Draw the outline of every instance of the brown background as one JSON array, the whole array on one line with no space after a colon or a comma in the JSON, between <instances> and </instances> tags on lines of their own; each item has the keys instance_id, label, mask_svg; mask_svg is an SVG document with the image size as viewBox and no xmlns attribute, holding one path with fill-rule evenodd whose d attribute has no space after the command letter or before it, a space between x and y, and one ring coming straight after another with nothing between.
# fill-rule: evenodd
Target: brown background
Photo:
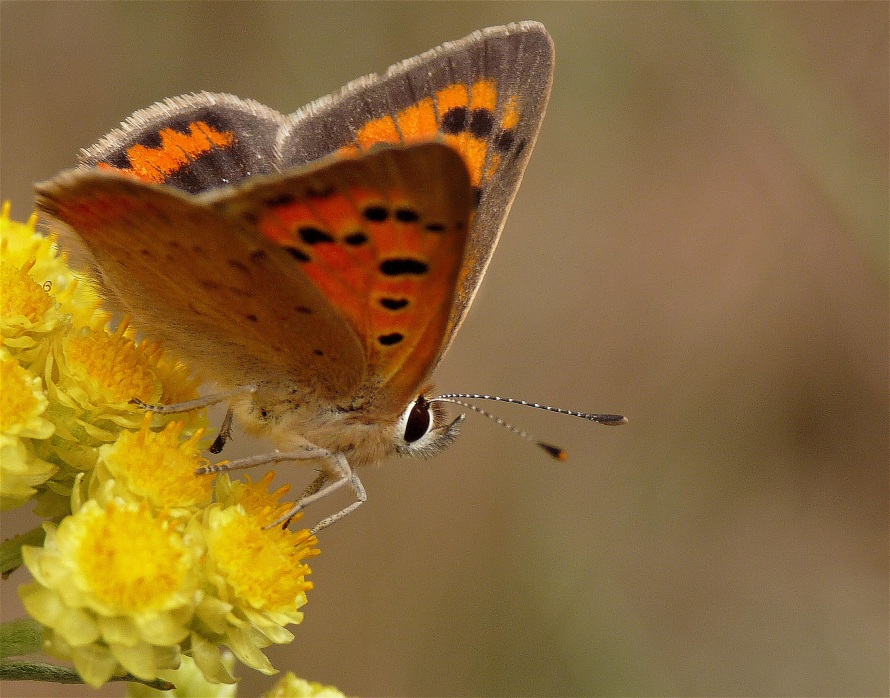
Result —
<instances>
[{"instance_id":1,"label":"brown background","mask_svg":"<svg viewBox=\"0 0 890 698\"><path fill-rule=\"evenodd\" d=\"M356 77L484 26L535 18L547 24L557 46L555 87L542 133L481 294L436 381L441 389L483 391L630 416L628 427L609 429L527 410L496 411L571 452L562 465L484 420L469 417L459 443L432 462L395 462L364 474L370 503L322 536L307 613L294 644L270 652L276 665L358 695L500 695L687 694L886 695L888 690L888 219L888 7L887 3L767 4L325 4L2 3L2 191L19 219L28 216L31 184L73 164L75 154L136 109L170 95L201 89L233 92L288 112ZM4 618L19 615L14 589L26 577L21 571L4 583ZM243 670L242 695L255 695L272 681ZM4 695L45 695L45 686L4 686ZM3 517L4 530L27 524L20 513ZM92 695L83 687L61 687L55 695ZM295 467L282 474L300 484L310 476ZM316 515L333 510L339 501L321 504Z\"/></svg>"}]
</instances>

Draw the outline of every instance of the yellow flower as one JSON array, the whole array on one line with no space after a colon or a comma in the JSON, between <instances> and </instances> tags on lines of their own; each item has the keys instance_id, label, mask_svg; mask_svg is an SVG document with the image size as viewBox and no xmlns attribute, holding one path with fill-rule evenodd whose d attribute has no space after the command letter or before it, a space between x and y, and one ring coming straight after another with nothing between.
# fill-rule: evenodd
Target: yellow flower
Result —
<instances>
[{"instance_id":1,"label":"yellow flower","mask_svg":"<svg viewBox=\"0 0 890 698\"><path fill-rule=\"evenodd\" d=\"M123 430L139 430L146 414L129 402L134 397L149 403L164 402L169 395L176 395L176 401L197 398L197 381L189 373L185 366L162 352L157 344L146 341L136 342L128 331L127 323L123 321L112 334L106 327L82 328L79 332L66 334L53 344L53 350L47 362L44 376L50 401L49 414L56 427L56 433L38 453L47 460L58 463L61 468L52 491L41 498L41 514L46 515L61 505L56 494L64 500L70 495L72 483L77 473L94 469L100 446L113 442ZM193 412L180 415L154 415L153 422L157 427L178 418L185 423L185 433L192 434L207 421L203 412Z\"/></svg>"},{"instance_id":2,"label":"yellow flower","mask_svg":"<svg viewBox=\"0 0 890 698\"><path fill-rule=\"evenodd\" d=\"M26 263L25 267L17 268L7 263L0 254L0 329L0 336L5 347L11 352L31 363L41 359L41 349L44 356L48 346L47 341L60 325L66 326L69 320L62 312L45 288L32 279L29 273L33 266L33 262Z\"/></svg>"},{"instance_id":3,"label":"yellow flower","mask_svg":"<svg viewBox=\"0 0 890 698\"><path fill-rule=\"evenodd\" d=\"M205 561L205 597L196 612L207 628L207 634L215 643L228 645L241 662L264 673L274 673L274 669L260 649L269 645L289 643L294 635L283 626L302 622L303 615L299 610L306 602L306 593L313 585L304 578L311 572L304 560L318 554L317 539L306 530L293 532L278 526L266 528L283 509L276 501L286 488L270 495L267 491L273 472L258 483L218 488L216 492L228 491L232 500L213 505L203 512L200 527L207 549ZM197 530L197 519L192 523Z\"/></svg>"},{"instance_id":4,"label":"yellow flower","mask_svg":"<svg viewBox=\"0 0 890 698\"><path fill-rule=\"evenodd\" d=\"M56 473L57 469L53 464L43 461L29 450L27 440L0 434L0 510L5 510L19 506L33 497L36 492L36 487L44 483Z\"/></svg>"},{"instance_id":5,"label":"yellow flower","mask_svg":"<svg viewBox=\"0 0 890 698\"><path fill-rule=\"evenodd\" d=\"M139 683L131 682L127 685L127 698L236 698L238 684L234 683L227 684L210 682L205 677L192 658L183 654L180 668L173 670L163 670L159 672L159 677L174 684L176 688L170 691L161 691ZM234 656L226 651L221 658L227 670L231 671L234 666Z\"/></svg>"},{"instance_id":6,"label":"yellow flower","mask_svg":"<svg viewBox=\"0 0 890 698\"><path fill-rule=\"evenodd\" d=\"M23 504L36 494L36 487L45 482L57 472L56 467L38 457L31 449L31 439L43 440L52 435L55 426L43 417L48 404L40 379L21 366L4 349L0 349L0 439L0 509L5 510Z\"/></svg>"},{"instance_id":7,"label":"yellow flower","mask_svg":"<svg viewBox=\"0 0 890 698\"><path fill-rule=\"evenodd\" d=\"M25 438L45 439L52 435L54 428L53 424L45 419L43 415L48 405L48 401L44 391L41 379L23 367L3 349L0 347L0 386L3 390L0 394L0 434Z\"/></svg>"},{"instance_id":8,"label":"yellow flower","mask_svg":"<svg viewBox=\"0 0 890 698\"><path fill-rule=\"evenodd\" d=\"M45 523L47 535L43 548L23 547L23 558L35 581L19 589L26 611L47 628L47 652L72 661L86 682L97 687L113 676L129 672L143 679L156 678L160 669L175 668L183 654L192 656L205 678L214 683L234 682L220 645L227 645L241 662L264 673L276 672L262 651L267 645L289 643L294 637L284 626L302 622L301 608L312 585L304 578L311 572L304 560L318 553L315 537L307 532L264 527L282 508L277 502L278 493L268 494L269 475L258 483L221 488L232 496L232 502L214 504L191 515L181 508L156 513L146 502L138 503L114 496L119 485L109 478L82 503L76 489L71 513L57 527ZM156 436L144 431L127 437L133 440L173 439L175 426Z\"/></svg>"},{"instance_id":9,"label":"yellow flower","mask_svg":"<svg viewBox=\"0 0 890 698\"><path fill-rule=\"evenodd\" d=\"M305 560L319 552L310 532L266 528L290 506L278 503L288 488L269 493L272 474L255 484L200 477L193 472L206 464L198 444L203 435L203 412L168 415L147 414L129 404L134 397L149 403L176 404L197 398L198 381L185 366L148 339L137 341L125 318L111 331L109 314L99 310L91 284L73 275L52 240L36 234L33 218L26 226L9 221L7 206L0 214L0 253L3 315L0 325L0 507L14 506L37 494L36 514L60 519L58 526L46 522L44 547L22 547L22 558L34 580L18 590L28 613L46 627L46 650L71 662L86 682L95 686L127 673L153 680L188 656L209 683L234 683L225 645L244 663L269 674L275 671L261 650L271 644L290 642L294 637L285 626L301 622L310 570Z\"/></svg>"},{"instance_id":10,"label":"yellow flower","mask_svg":"<svg viewBox=\"0 0 890 698\"><path fill-rule=\"evenodd\" d=\"M17 470L4 479L1 493L6 507L34 488L26 482L37 485L37 515L53 518L68 513L73 484L78 473L94 469L99 447L114 441L123 430L141 428L143 413L128 403L133 397L148 402L178 403L197 397L198 382L183 365L150 341L136 342L124 320L113 333L108 330L111 315L99 309L99 299L90 282L70 271L65 256L58 252L54 237L42 237L35 229L35 216L25 225L10 220L8 204L0 212L0 331L5 358L17 360L20 370L5 361L0 419L5 424L18 424L18 437L30 439L25 452L32 453L38 470L46 476L48 463L57 466L50 479L35 477L33 472L20 473L21 459L15 461ZM7 385L22 369L32 376L32 403L11 402L29 397L23 389L7 390ZM194 433L206 419L201 411L180 416L188 434ZM154 416L157 427L174 420L173 416ZM7 481L17 493L7 498ZM35 396L39 384L42 397Z\"/></svg>"},{"instance_id":11,"label":"yellow flower","mask_svg":"<svg viewBox=\"0 0 890 698\"><path fill-rule=\"evenodd\" d=\"M59 253L54 236L45 237L36 232L36 216L32 216L26 225L9 219L10 207L6 202L0 211L0 299L2 303L1 321L3 344L15 354L32 349L42 336L69 326L79 327L91 323L100 313L107 321L108 315L98 310L100 301L91 284L75 275L68 266L64 255Z\"/></svg>"},{"instance_id":12,"label":"yellow flower","mask_svg":"<svg viewBox=\"0 0 890 698\"><path fill-rule=\"evenodd\" d=\"M263 698L345 698L345 694L335 687L307 681L298 677L291 672L286 672L271 690L263 694Z\"/></svg>"},{"instance_id":13,"label":"yellow flower","mask_svg":"<svg viewBox=\"0 0 890 698\"><path fill-rule=\"evenodd\" d=\"M189 635L189 624L199 598L197 564L203 550L185 532L185 520L153 513L147 506L114 499L103 507L95 500L87 500L77 512L65 518L57 529L50 524L44 524L47 535L43 548L23 547L23 558L35 581L20 587L19 593L29 614L47 627L47 648L53 655L72 660L83 680L97 688L114 676L129 672L142 679L156 679L159 670L179 666L179 643Z\"/></svg>"},{"instance_id":14,"label":"yellow flower","mask_svg":"<svg viewBox=\"0 0 890 698\"><path fill-rule=\"evenodd\" d=\"M153 509L191 509L209 504L213 488L213 478L195 475L195 470L206 465L208 461L202 457L198 442L204 433L200 428L186 442L180 439L183 428L183 422L170 423L160 432L151 431L152 414L145 414L139 432L123 432L114 443L100 447L98 463L91 484L91 490L95 490L111 479L115 482L114 494L128 500L147 501Z\"/></svg>"}]
</instances>

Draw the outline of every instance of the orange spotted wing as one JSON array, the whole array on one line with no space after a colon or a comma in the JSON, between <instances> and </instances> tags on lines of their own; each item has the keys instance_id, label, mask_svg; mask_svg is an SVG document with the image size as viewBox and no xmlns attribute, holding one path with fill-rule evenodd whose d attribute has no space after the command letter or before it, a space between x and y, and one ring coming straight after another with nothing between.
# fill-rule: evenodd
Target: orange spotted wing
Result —
<instances>
[{"instance_id":1,"label":"orange spotted wing","mask_svg":"<svg viewBox=\"0 0 890 698\"><path fill-rule=\"evenodd\" d=\"M466 167L454 150L442 144L428 143L355 157L339 156L280 175L253 178L239 186L212 190L199 197L100 170L71 172L39 187L38 207L77 231L96 261L106 290L122 309L183 356L231 386L254 385L280 394L288 390L347 409L361 402L370 413L397 416L425 380L439 354L465 248L473 197Z\"/></svg>"},{"instance_id":2,"label":"orange spotted wing","mask_svg":"<svg viewBox=\"0 0 890 698\"><path fill-rule=\"evenodd\" d=\"M417 392L450 344L471 303L492 254L539 129L552 81L553 43L541 24L526 22L481 31L354 82L286 117L254 101L204 92L170 99L138 112L82 155L81 168L40 188L39 207L71 226L95 257L112 299L175 349L227 383L273 383L282 371L300 385L315 380L318 395L340 404L365 398L379 410L397 413ZM415 144L441 142L427 150ZM375 153L383 145L397 150Z\"/></svg>"}]
</instances>

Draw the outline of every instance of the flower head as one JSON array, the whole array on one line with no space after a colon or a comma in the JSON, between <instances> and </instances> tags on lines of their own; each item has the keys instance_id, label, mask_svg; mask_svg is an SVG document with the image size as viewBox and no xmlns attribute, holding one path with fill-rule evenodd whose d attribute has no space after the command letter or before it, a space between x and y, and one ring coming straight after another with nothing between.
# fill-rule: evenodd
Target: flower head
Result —
<instances>
[{"instance_id":1,"label":"flower head","mask_svg":"<svg viewBox=\"0 0 890 698\"><path fill-rule=\"evenodd\" d=\"M37 457L29 447L27 440L0 434L0 510L10 509L19 506L32 498L37 491L37 487L49 480L57 471L57 467Z\"/></svg>"},{"instance_id":2,"label":"flower head","mask_svg":"<svg viewBox=\"0 0 890 698\"><path fill-rule=\"evenodd\" d=\"M0 362L4 390L0 399L0 425L4 434L27 440L22 447L4 443L5 451L21 456L0 467L4 477L0 489L4 507L38 496L37 513L46 517L66 514L76 474L94 469L99 447L114 441L124 429L139 429L144 414L129 403L133 397L148 402L177 402L196 398L198 382L184 365L150 341L137 342L124 320L113 332L109 330L110 315L99 308L99 298L90 282L69 270L65 256L59 253L53 237L45 237L36 232L36 216L24 225L9 219L9 205L5 205L0 213L0 332L3 347ZM194 413L183 416L186 432L191 435L202 425L203 415ZM173 417L155 417L155 424L161 426Z\"/></svg>"},{"instance_id":3,"label":"flower head","mask_svg":"<svg viewBox=\"0 0 890 698\"><path fill-rule=\"evenodd\" d=\"M315 682L311 682L298 677L290 671L283 675L272 689L264 694L263 698L345 698L345 694L335 687Z\"/></svg>"},{"instance_id":4,"label":"flower head","mask_svg":"<svg viewBox=\"0 0 890 698\"><path fill-rule=\"evenodd\" d=\"M236 698L238 683L219 683L208 681L193 659L186 655L182 655L180 666L176 669L162 670L158 672L160 678L175 684L175 689L168 691L163 691L141 684L133 682L128 683L127 698ZM222 654L222 661L226 669L231 672L234 667L235 657L228 651Z\"/></svg>"},{"instance_id":5,"label":"flower head","mask_svg":"<svg viewBox=\"0 0 890 698\"><path fill-rule=\"evenodd\" d=\"M30 614L48 628L48 650L64 659L71 659L86 682L98 687L114 675L129 672L143 679L155 678L159 669L178 665L179 643L189 635L189 623L199 598L197 564L203 550L185 534L185 521L152 512L148 506L114 500L103 506L95 500L88 500L77 512L65 518L57 529L46 523L47 538L42 548L23 548L23 558L35 581L19 588L22 601Z\"/></svg>"},{"instance_id":6,"label":"flower head","mask_svg":"<svg viewBox=\"0 0 890 698\"><path fill-rule=\"evenodd\" d=\"M303 615L299 610L306 602L306 593L313 584L304 578L311 572L305 559L318 554L317 539L305 530L294 532L277 526L267 528L283 510L277 501L286 488L269 495L268 486L275 473L271 473L259 482L219 488L218 492L227 490L231 498L206 509L200 522L200 530L207 547L205 601L196 611L217 643L228 645L240 661L264 673L273 673L274 669L260 649L269 645L291 642L293 635L283 626L302 622Z\"/></svg>"},{"instance_id":7,"label":"flower head","mask_svg":"<svg viewBox=\"0 0 890 698\"><path fill-rule=\"evenodd\" d=\"M58 468L38 457L33 451L32 440L45 440L53 434L55 426L44 417L48 403L39 378L23 367L3 349L0 349L0 449L0 509L9 509L27 501L37 493L36 487L44 483L57 472Z\"/></svg>"},{"instance_id":8,"label":"flower head","mask_svg":"<svg viewBox=\"0 0 890 698\"><path fill-rule=\"evenodd\" d=\"M0 385L3 389L0 395L0 433L23 438L46 439L54 433L54 425L43 416L49 403L44 391L41 379L23 367L4 350L0 348Z\"/></svg>"},{"instance_id":9,"label":"flower head","mask_svg":"<svg viewBox=\"0 0 890 698\"><path fill-rule=\"evenodd\" d=\"M113 444L107 444L99 448L99 459L91 486L97 489L110 480L115 483L114 493L124 499L145 501L155 509L191 509L209 504L213 489L212 478L195 476L195 470L207 464L198 443L204 432L200 429L182 441L183 422L171 422L161 431L151 431L152 415L146 412L139 432L122 432Z\"/></svg>"},{"instance_id":10,"label":"flower head","mask_svg":"<svg viewBox=\"0 0 890 698\"><path fill-rule=\"evenodd\" d=\"M6 202L0 211L0 304L0 325L4 345L14 353L31 351L47 335L69 326L80 327L93 322L98 314L107 320L109 316L99 310L100 300L91 283L71 272L64 255L60 254L53 236L43 236L36 232L36 215L25 224L10 220L10 205Z\"/></svg>"},{"instance_id":11,"label":"flower head","mask_svg":"<svg viewBox=\"0 0 890 698\"><path fill-rule=\"evenodd\" d=\"M235 681L223 645L244 663L269 674L275 671L261 649L294 639L286 625L300 623L309 588L307 559L319 552L310 532L268 527L289 508L279 503L287 488L269 492L272 474L255 484L196 477L195 470L207 464L198 445L203 435L204 414L188 413L172 416L146 413L130 404L133 398L150 403L172 404L196 399L198 383L188 368L147 338L138 340L124 319L113 329L90 284L73 275L51 239L36 234L33 218L26 226L9 221L7 206L0 215L0 262L2 266L2 308L0 362L0 507L16 506L36 496L36 514L59 519L59 524L44 523L46 537L42 547L21 547L22 558L34 580L18 590L28 613L46 627L46 650L71 661L84 680L94 687L125 673L151 680L189 656L207 681L228 684Z\"/></svg>"}]
</instances>

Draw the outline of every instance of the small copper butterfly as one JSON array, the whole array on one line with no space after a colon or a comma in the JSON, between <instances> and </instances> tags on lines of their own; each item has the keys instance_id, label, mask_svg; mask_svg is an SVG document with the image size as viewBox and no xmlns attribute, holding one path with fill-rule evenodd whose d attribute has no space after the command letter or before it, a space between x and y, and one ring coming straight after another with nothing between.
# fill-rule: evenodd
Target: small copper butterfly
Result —
<instances>
[{"instance_id":1,"label":"small copper butterfly","mask_svg":"<svg viewBox=\"0 0 890 698\"><path fill-rule=\"evenodd\" d=\"M223 447L233 412L250 432L270 438L279 450L207 469L232 469L273 462L311 460L322 470L288 515L339 487L350 484L357 501L317 525L315 531L344 516L367 498L354 468L394 454L430 455L454 439L461 416L449 422L441 402L472 396L430 396L427 383L463 321L487 267L541 125L552 82L553 44L542 24L525 22L479 31L361 79L286 116L256 102L224 94L196 93L169 99L137 112L83 154L80 167L38 186L37 205L70 240L85 248L111 304L215 380L222 391L190 403L145 407L158 411L186 411L226 400L230 409L213 452ZM604 423L619 423L621 416L580 414Z\"/></svg>"}]
</instances>

